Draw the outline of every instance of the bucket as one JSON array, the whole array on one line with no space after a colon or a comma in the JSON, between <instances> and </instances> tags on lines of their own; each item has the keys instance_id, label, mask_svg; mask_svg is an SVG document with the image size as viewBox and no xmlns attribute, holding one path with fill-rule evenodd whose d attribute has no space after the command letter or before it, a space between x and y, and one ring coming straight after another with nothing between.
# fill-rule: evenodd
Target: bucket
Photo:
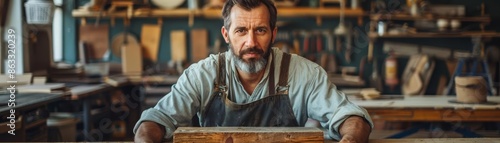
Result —
<instances>
[{"instance_id":1,"label":"bucket","mask_svg":"<svg viewBox=\"0 0 500 143\"><path fill-rule=\"evenodd\" d=\"M79 119L75 118L74 117L71 113L51 113L50 116L47 121L47 125L49 128L49 141L52 142L75 142L76 140L76 131L77 133L76 125L79 121Z\"/></svg>"},{"instance_id":2,"label":"bucket","mask_svg":"<svg viewBox=\"0 0 500 143\"><path fill-rule=\"evenodd\" d=\"M487 86L486 82L483 77L479 76L458 76L456 77L455 78L455 86L457 97L456 97L458 102L465 103L483 103L487 101L486 97L487 93Z\"/></svg>"}]
</instances>

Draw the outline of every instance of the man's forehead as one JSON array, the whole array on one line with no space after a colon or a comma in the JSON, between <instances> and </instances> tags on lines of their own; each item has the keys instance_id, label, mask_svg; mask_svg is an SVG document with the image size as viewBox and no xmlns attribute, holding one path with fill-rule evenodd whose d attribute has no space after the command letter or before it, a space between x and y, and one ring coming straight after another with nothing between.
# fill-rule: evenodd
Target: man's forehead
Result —
<instances>
[{"instance_id":1,"label":"man's forehead","mask_svg":"<svg viewBox=\"0 0 500 143\"><path fill-rule=\"evenodd\" d=\"M253 8L250 10L246 10L239 6L235 6L232 8L230 16L232 25L240 27L241 26L245 26L251 23L255 26L261 26L270 27L269 23L270 19L269 13L266 6L262 4L259 7Z\"/></svg>"}]
</instances>

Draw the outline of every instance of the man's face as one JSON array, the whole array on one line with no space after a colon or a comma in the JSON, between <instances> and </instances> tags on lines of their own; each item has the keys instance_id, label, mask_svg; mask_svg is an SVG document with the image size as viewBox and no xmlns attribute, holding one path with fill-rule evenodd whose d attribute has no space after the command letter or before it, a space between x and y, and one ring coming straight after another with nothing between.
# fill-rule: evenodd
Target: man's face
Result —
<instances>
[{"instance_id":1,"label":"man's face","mask_svg":"<svg viewBox=\"0 0 500 143\"><path fill-rule=\"evenodd\" d=\"M276 27L272 32L269 23L269 13L267 7L262 4L259 7L251 9L249 12L237 6L233 7L229 16L231 21L229 29L222 27L221 31L226 42L229 43L229 47L236 61L238 67L245 72L254 73L262 70L265 66L270 52L270 48L277 30Z\"/></svg>"}]
</instances>

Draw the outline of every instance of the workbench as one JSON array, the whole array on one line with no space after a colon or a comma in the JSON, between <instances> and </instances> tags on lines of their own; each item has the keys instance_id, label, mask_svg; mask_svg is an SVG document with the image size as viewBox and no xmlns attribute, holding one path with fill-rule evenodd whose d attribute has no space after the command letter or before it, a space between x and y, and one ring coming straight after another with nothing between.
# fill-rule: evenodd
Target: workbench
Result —
<instances>
[{"instance_id":1,"label":"workbench","mask_svg":"<svg viewBox=\"0 0 500 143\"><path fill-rule=\"evenodd\" d=\"M12 108L8 106L9 99L11 99L10 94L0 94L0 126L0 141L3 142L46 142L48 138L48 130L46 122L49 116L49 112L47 108L48 104L51 104L66 97L70 95L66 93L17 93L15 97L15 106L16 107ZM8 133L11 129L8 124L13 122L8 118L10 116L15 116L13 121L15 125L14 135ZM15 110L15 114L11 114L11 109Z\"/></svg>"},{"instance_id":2,"label":"workbench","mask_svg":"<svg viewBox=\"0 0 500 143\"><path fill-rule=\"evenodd\" d=\"M75 117L80 118L83 123L83 130L84 140L89 141L96 141L100 138L102 139L103 133L98 130L92 130L93 120L94 119L101 119L106 117L110 113L109 102L103 103L103 104L108 106L96 109L92 109L92 104L96 99L103 98L108 101L110 101L110 96L109 92L114 88L109 85L101 83L102 84L84 84L75 86L70 88L70 97L66 100L70 100L77 109L81 108L81 113L77 111L73 112ZM92 134L97 134L96 136L92 136Z\"/></svg>"},{"instance_id":3,"label":"workbench","mask_svg":"<svg viewBox=\"0 0 500 143\"><path fill-rule=\"evenodd\" d=\"M105 135L114 134L112 128L112 122L115 120L120 120L126 122L124 127L126 136L133 136L132 129L136 122L140 117L145 96L145 91L144 86L152 86L169 85L174 84L178 77L164 76L145 76L137 80L126 79L124 76L117 75L113 77L113 84L103 83L92 84L78 83L78 81L83 79L65 79L70 85L70 94L66 99L73 108L73 111L69 111L77 118L81 119L83 126L83 141L103 141ZM111 97L113 92L118 90L122 92L126 101L125 102L126 110L113 103ZM95 106L96 101L102 104L98 107ZM68 82L69 81L76 81L74 82Z\"/></svg>"},{"instance_id":4,"label":"workbench","mask_svg":"<svg viewBox=\"0 0 500 143\"><path fill-rule=\"evenodd\" d=\"M406 96L399 95L395 96L383 96L384 99L368 100L355 100L351 99L352 102L366 109L374 121L380 120L387 121L423 122L500 122L500 104L493 104L496 103L500 103L500 97L496 96L488 96L487 101L491 104L472 104L454 103L448 102L456 99L456 96L441 96L437 95L413 96ZM390 138L400 138L418 131L420 128L417 127L389 137ZM457 129L456 131L463 134L466 137L477 137L478 135L464 129Z\"/></svg>"},{"instance_id":5,"label":"workbench","mask_svg":"<svg viewBox=\"0 0 500 143\"><path fill-rule=\"evenodd\" d=\"M180 127L175 130L173 137L173 142L216 142L313 142L336 143L338 142L334 140L325 140L323 136L323 132L321 129L312 127ZM480 143L487 142L489 143L494 142L500 142L500 138L409 138L405 139L370 139L368 143L447 143L451 142L456 143L471 143L476 142Z\"/></svg>"}]
</instances>

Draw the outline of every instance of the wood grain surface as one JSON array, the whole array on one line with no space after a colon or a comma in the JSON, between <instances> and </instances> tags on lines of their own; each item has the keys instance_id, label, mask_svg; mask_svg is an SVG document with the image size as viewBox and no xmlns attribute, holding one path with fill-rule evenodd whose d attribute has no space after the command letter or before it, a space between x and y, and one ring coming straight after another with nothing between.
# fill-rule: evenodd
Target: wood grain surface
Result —
<instances>
[{"instance_id":1,"label":"wood grain surface","mask_svg":"<svg viewBox=\"0 0 500 143\"><path fill-rule=\"evenodd\" d=\"M317 128L307 127L179 127L174 133L174 142L239 142L237 143L244 142L324 142L323 131Z\"/></svg>"},{"instance_id":2,"label":"wood grain surface","mask_svg":"<svg viewBox=\"0 0 500 143\"><path fill-rule=\"evenodd\" d=\"M89 25L81 25L79 31L79 41L83 41L86 43L88 43L92 51L90 57L93 59L102 59L104 55L108 49L109 45L109 26L107 25L100 25L96 26L92 24L87 24Z\"/></svg>"},{"instance_id":3,"label":"wood grain surface","mask_svg":"<svg viewBox=\"0 0 500 143\"><path fill-rule=\"evenodd\" d=\"M157 60L161 36L161 25L151 24L144 24L142 27L141 38L141 42L143 49L143 56L148 59L152 60L154 62L158 61Z\"/></svg>"},{"instance_id":4,"label":"wood grain surface","mask_svg":"<svg viewBox=\"0 0 500 143\"><path fill-rule=\"evenodd\" d=\"M183 30L174 30L170 32L171 46L171 60L176 61L185 61L186 59L186 32Z\"/></svg>"}]
</instances>

